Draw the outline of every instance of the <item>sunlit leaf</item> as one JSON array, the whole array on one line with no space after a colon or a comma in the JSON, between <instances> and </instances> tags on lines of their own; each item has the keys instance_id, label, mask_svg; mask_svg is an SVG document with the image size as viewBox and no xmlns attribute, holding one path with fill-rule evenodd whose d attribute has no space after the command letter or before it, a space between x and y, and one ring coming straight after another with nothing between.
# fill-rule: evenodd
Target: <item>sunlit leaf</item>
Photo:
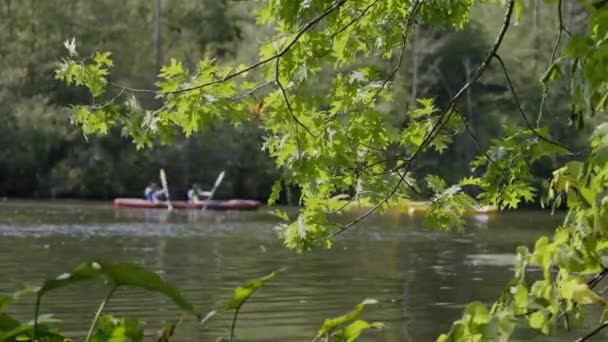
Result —
<instances>
[{"instance_id":1,"label":"sunlit leaf","mask_svg":"<svg viewBox=\"0 0 608 342\"><path fill-rule=\"evenodd\" d=\"M238 309L267 281L275 277L276 272L272 272L264 277L252 280L248 282L242 286L236 287L233 292L233 296L229 302L225 307L225 310L233 310Z\"/></svg>"}]
</instances>

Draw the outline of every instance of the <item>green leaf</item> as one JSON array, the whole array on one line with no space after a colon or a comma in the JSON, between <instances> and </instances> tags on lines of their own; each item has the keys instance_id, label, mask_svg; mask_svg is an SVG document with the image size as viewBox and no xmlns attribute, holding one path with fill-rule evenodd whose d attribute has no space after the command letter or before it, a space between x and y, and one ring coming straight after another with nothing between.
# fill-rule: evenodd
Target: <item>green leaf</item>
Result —
<instances>
[{"instance_id":1,"label":"green leaf","mask_svg":"<svg viewBox=\"0 0 608 342\"><path fill-rule=\"evenodd\" d=\"M537 311L528 316L528 321L531 327L537 329L541 329L546 323L546 318L544 313L540 311Z\"/></svg>"},{"instance_id":2,"label":"green leaf","mask_svg":"<svg viewBox=\"0 0 608 342\"><path fill-rule=\"evenodd\" d=\"M325 320L316 337L315 340L318 340L324 336L328 335L341 325L350 321L357 319L366 305L372 304L376 304L378 300L371 299L367 299L362 302L356 305L353 310L341 316Z\"/></svg>"},{"instance_id":3,"label":"green leaf","mask_svg":"<svg viewBox=\"0 0 608 342\"><path fill-rule=\"evenodd\" d=\"M577 35L573 35L570 40L565 46L563 50L564 57L576 58L580 58L585 56L589 52L590 46L589 41L584 37Z\"/></svg>"},{"instance_id":4,"label":"green leaf","mask_svg":"<svg viewBox=\"0 0 608 342\"><path fill-rule=\"evenodd\" d=\"M600 320L601 323L606 322L608 319L608 305L605 305Z\"/></svg>"},{"instance_id":5,"label":"green leaf","mask_svg":"<svg viewBox=\"0 0 608 342\"><path fill-rule=\"evenodd\" d=\"M524 286L520 284L513 288L514 296L513 295L514 300L515 312L516 314L525 313L529 310L527 310L528 302L528 289Z\"/></svg>"},{"instance_id":6,"label":"green leaf","mask_svg":"<svg viewBox=\"0 0 608 342\"><path fill-rule=\"evenodd\" d=\"M245 284L234 289L232 298L229 302L225 307L225 310L232 310L239 309L264 283L273 278L276 274L276 272L273 272L263 277L250 281Z\"/></svg>"},{"instance_id":7,"label":"green leaf","mask_svg":"<svg viewBox=\"0 0 608 342\"><path fill-rule=\"evenodd\" d=\"M128 318L117 319L109 315L104 315L99 318L95 332L91 337L90 342L124 342L128 341L135 342L141 342L143 339L143 329L140 321L134 319Z\"/></svg>"},{"instance_id":8,"label":"green leaf","mask_svg":"<svg viewBox=\"0 0 608 342\"><path fill-rule=\"evenodd\" d=\"M277 209L275 209L275 210L271 212L271 214L279 218L284 221L288 222L290 220L289 217L285 211Z\"/></svg>"},{"instance_id":9,"label":"green leaf","mask_svg":"<svg viewBox=\"0 0 608 342\"><path fill-rule=\"evenodd\" d=\"M7 342L28 341L32 340L34 333L33 324L32 322L22 323L5 313L0 313L0 341ZM64 338L57 330L48 328L44 323L58 322L49 316L41 315L38 319L37 333L36 334L38 340L47 342L63 342Z\"/></svg>"},{"instance_id":10,"label":"green leaf","mask_svg":"<svg viewBox=\"0 0 608 342\"><path fill-rule=\"evenodd\" d=\"M150 271L140 265L127 263L119 264L112 264L99 261L103 274L113 283L117 286L132 286L163 294L173 300L175 304L184 310L191 313L196 313L194 308L191 303L182 296L178 288L163 279L156 273Z\"/></svg>"},{"instance_id":11,"label":"green leaf","mask_svg":"<svg viewBox=\"0 0 608 342\"><path fill-rule=\"evenodd\" d=\"M163 294L173 300L175 304L184 310L198 315L195 311L191 303L184 298L176 287L161 278L158 274L154 273L139 265L126 263L120 264L112 264L97 260L79 265L70 273L66 273L59 276L55 279L45 281L42 286L37 292L40 297L50 291L77 283L103 277L114 286L132 286Z\"/></svg>"},{"instance_id":12,"label":"green leaf","mask_svg":"<svg viewBox=\"0 0 608 342\"><path fill-rule=\"evenodd\" d=\"M362 320L357 320L345 327L342 331L342 336L346 342L352 342L358 339L362 332L369 329L382 329L384 324L377 322L371 323L371 324L366 321Z\"/></svg>"},{"instance_id":13,"label":"green leaf","mask_svg":"<svg viewBox=\"0 0 608 342\"><path fill-rule=\"evenodd\" d=\"M275 204L279 198L281 190L282 190L282 180L280 179L276 180L273 184L271 193L268 200L268 205L271 206Z\"/></svg>"},{"instance_id":14,"label":"green leaf","mask_svg":"<svg viewBox=\"0 0 608 342\"><path fill-rule=\"evenodd\" d=\"M176 330L182 322L184 318L184 315L177 320L171 323L165 325L162 330L160 335L156 341L157 342L169 342L170 340L174 335Z\"/></svg>"},{"instance_id":15,"label":"green leaf","mask_svg":"<svg viewBox=\"0 0 608 342\"><path fill-rule=\"evenodd\" d=\"M10 295L2 297L0 297L0 313L4 312L8 306L14 302L16 300L20 299L22 296L34 293L37 291L37 288L28 287L24 287Z\"/></svg>"},{"instance_id":16,"label":"green leaf","mask_svg":"<svg viewBox=\"0 0 608 342\"><path fill-rule=\"evenodd\" d=\"M560 64L560 60L557 60L546 70L541 79L541 83L542 83L544 87L547 87L548 83L561 77L562 73Z\"/></svg>"},{"instance_id":17,"label":"green leaf","mask_svg":"<svg viewBox=\"0 0 608 342\"><path fill-rule=\"evenodd\" d=\"M60 275L54 279L46 280L43 284L37 291L38 296L42 297L48 292L60 288L81 282L98 278L101 274L101 265L96 262L89 262L78 265L71 273L65 273Z\"/></svg>"},{"instance_id":18,"label":"green leaf","mask_svg":"<svg viewBox=\"0 0 608 342\"><path fill-rule=\"evenodd\" d=\"M576 302L583 305L588 304L600 304L605 305L607 304L606 300L591 289L590 289L588 285L584 283L569 283L569 286L571 286L572 295L572 299Z\"/></svg>"},{"instance_id":19,"label":"green leaf","mask_svg":"<svg viewBox=\"0 0 608 342\"><path fill-rule=\"evenodd\" d=\"M515 0L514 7L514 17L516 22L519 22L520 19L525 10L525 4L524 0Z\"/></svg>"},{"instance_id":20,"label":"green leaf","mask_svg":"<svg viewBox=\"0 0 608 342\"><path fill-rule=\"evenodd\" d=\"M107 52L95 52L93 59L97 64L102 65L109 67L113 66L113 62L110 58L111 56L111 52L105 51Z\"/></svg>"},{"instance_id":21,"label":"green leaf","mask_svg":"<svg viewBox=\"0 0 608 342\"><path fill-rule=\"evenodd\" d=\"M474 324L479 325L487 324L490 320L490 316L487 307L483 303L479 302L473 302L469 304L465 309L465 313L471 316L471 320Z\"/></svg>"}]
</instances>

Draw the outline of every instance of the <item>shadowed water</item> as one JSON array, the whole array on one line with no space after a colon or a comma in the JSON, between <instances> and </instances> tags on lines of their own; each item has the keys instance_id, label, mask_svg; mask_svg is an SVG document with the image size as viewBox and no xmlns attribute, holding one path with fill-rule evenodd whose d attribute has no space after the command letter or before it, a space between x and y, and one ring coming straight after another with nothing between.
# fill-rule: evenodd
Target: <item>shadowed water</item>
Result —
<instances>
[{"instance_id":1,"label":"shadowed water","mask_svg":"<svg viewBox=\"0 0 608 342\"><path fill-rule=\"evenodd\" d=\"M22 283L34 285L70 270L80 262L96 257L115 262L128 261L143 264L177 284L200 311L207 312L226 303L234 287L251 278L256 278L283 267L288 268L256 293L241 311L237 328L238 341L311 341L325 318L343 314L365 298L375 298L380 302L365 309L363 318L386 323L385 331L366 334L363 341L432 341L438 334L447 330L453 320L460 316L465 303L474 300L490 301L498 296L505 281L510 278L514 247L521 244L531 245L538 236L549 233L561 219L543 212L521 212L471 218L465 233L439 233L423 228L420 220L406 215L373 217L338 238L333 249L298 255L282 247L273 228L279 222L263 210L256 212L169 212L162 210L114 210L108 203L7 201L0 203L0 270L3 280L0 284L0 292L9 292ZM42 302L42 313L54 313L69 336L82 339L97 306L107 290L101 284L91 283L51 292ZM119 316L133 316L146 320L146 334L154 336L163 323L177 318L180 312L163 297L132 289L120 289L107 307L107 312ZM204 327L189 319L178 331L176 341L213 341L219 336L227 336L231 315L213 317ZM24 320L33 316L33 298L27 298L12 311ZM556 340L532 333L524 339L533 341ZM575 333L560 334L564 341L571 341Z\"/></svg>"}]
</instances>

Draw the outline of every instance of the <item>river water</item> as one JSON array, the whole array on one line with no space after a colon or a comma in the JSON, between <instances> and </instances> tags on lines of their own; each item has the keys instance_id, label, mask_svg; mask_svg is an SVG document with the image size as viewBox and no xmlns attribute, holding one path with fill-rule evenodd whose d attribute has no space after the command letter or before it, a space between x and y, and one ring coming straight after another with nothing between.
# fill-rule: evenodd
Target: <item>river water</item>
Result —
<instances>
[{"instance_id":1,"label":"river water","mask_svg":"<svg viewBox=\"0 0 608 342\"><path fill-rule=\"evenodd\" d=\"M236 331L239 341L311 341L325 318L341 315L366 298L378 299L378 304L365 308L362 319L385 322L385 330L365 334L361 341L433 341L438 334L447 330L453 320L459 317L465 304L473 300L490 301L498 296L505 281L511 277L512 253L518 244L531 245L541 234L548 234L562 219L544 212L516 212L470 218L466 230L460 233L438 233L424 228L419 218L396 214L370 218L337 239L333 248L305 254L298 254L283 248L273 228L278 222L263 209L256 212L169 212L162 210L115 210L107 203L5 201L0 204L0 292L8 293L21 284L34 285L68 271L81 262L96 258L117 262L137 262L161 273L178 286L199 311L207 312L226 303L235 287L249 279L260 277L280 268L287 268L256 293L242 309ZM92 283L65 288L49 294L42 302L42 313L53 313L67 334L81 340L98 305L107 290L102 284ZM152 338L162 324L179 317L179 310L163 297L133 289L120 289L105 310L117 316L137 317L145 321L145 333ZM175 341L215 341L218 336L228 336L231 315L218 315L202 326L188 319L177 332ZM10 310L21 319L30 319L33 315L33 298L27 298ZM560 334L560 338L539 336L528 332L519 337L528 341L571 340L575 333Z\"/></svg>"}]
</instances>

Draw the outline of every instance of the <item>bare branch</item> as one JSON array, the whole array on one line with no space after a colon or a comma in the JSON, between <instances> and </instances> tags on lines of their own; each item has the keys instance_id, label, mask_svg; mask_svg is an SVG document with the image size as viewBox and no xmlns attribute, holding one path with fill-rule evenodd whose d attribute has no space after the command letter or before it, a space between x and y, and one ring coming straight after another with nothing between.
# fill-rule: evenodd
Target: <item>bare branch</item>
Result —
<instances>
[{"instance_id":1,"label":"bare branch","mask_svg":"<svg viewBox=\"0 0 608 342\"><path fill-rule=\"evenodd\" d=\"M457 112L463 123L468 134L474 142L480 151L482 148L481 144L479 140L479 139L473 131L469 124L468 120L465 116L465 115L460 112Z\"/></svg>"},{"instance_id":2,"label":"bare branch","mask_svg":"<svg viewBox=\"0 0 608 342\"><path fill-rule=\"evenodd\" d=\"M557 146L565 149L570 152L571 152L569 147L561 143L549 138L544 136L537 131L532 125L529 121L523 109L522 105L516 92L507 70L504 62L501 57L497 54L495 54L494 57L499 63L501 67L507 83L509 89L515 102L519 112L525 124L530 131L536 136L540 139L546 142Z\"/></svg>"}]
</instances>

